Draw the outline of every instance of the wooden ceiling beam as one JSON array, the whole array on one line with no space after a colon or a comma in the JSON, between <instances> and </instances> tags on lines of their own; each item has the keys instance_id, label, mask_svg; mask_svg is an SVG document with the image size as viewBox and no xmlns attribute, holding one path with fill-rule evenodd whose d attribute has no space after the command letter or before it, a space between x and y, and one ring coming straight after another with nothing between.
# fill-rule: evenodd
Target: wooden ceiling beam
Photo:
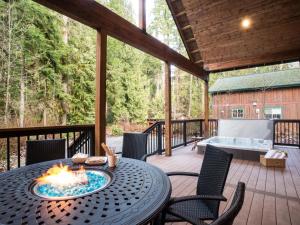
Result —
<instances>
[{"instance_id":1,"label":"wooden ceiling beam","mask_svg":"<svg viewBox=\"0 0 300 225\"><path fill-rule=\"evenodd\" d=\"M191 27L190 23L189 25L188 25L181 27L181 30L184 30L192 28Z\"/></svg>"},{"instance_id":2,"label":"wooden ceiling beam","mask_svg":"<svg viewBox=\"0 0 300 225\"><path fill-rule=\"evenodd\" d=\"M225 71L233 69L239 69L253 67L259 66L276 64L285 62L289 62L296 61L300 60L300 49L296 49L290 51L280 52L273 54L268 54L262 55L258 57L244 59L234 60L226 62L216 63L205 63L204 66L205 69L211 72L218 72Z\"/></svg>"},{"instance_id":3,"label":"wooden ceiling beam","mask_svg":"<svg viewBox=\"0 0 300 225\"><path fill-rule=\"evenodd\" d=\"M202 79L206 79L205 71L200 67L191 61L156 39L128 21L105 7L97 2L93 0L33 0L36 2L56 11L82 23L97 30L105 30L107 34L142 51L160 59L168 62L187 72L192 74Z\"/></svg>"},{"instance_id":4,"label":"wooden ceiling beam","mask_svg":"<svg viewBox=\"0 0 300 225\"><path fill-rule=\"evenodd\" d=\"M194 62L197 64L200 63L203 63L203 60L201 59Z\"/></svg>"},{"instance_id":5,"label":"wooden ceiling beam","mask_svg":"<svg viewBox=\"0 0 300 225\"><path fill-rule=\"evenodd\" d=\"M193 54L201 51L199 49L196 49L189 51Z\"/></svg>"},{"instance_id":6,"label":"wooden ceiling beam","mask_svg":"<svg viewBox=\"0 0 300 225\"><path fill-rule=\"evenodd\" d=\"M188 23L188 18L187 18L185 9L181 7L181 10L178 10L178 7L176 7L174 5L176 1L170 0L166 0L167 3L171 13L176 25L184 45L186 49L187 53L189 57L193 62L196 60L198 60L190 50L190 48L195 48L195 46L191 46L191 45L194 40L194 44L198 47L195 37L194 37L192 28L189 22ZM182 25L182 23L180 23L178 17L180 17L180 16L184 17L187 22L185 24L187 25ZM200 58L202 58L200 52L199 53Z\"/></svg>"},{"instance_id":7,"label":"wooden ceiling beam","mask_svg":"<svg viewBox=\"0 0 300 225\"><path fill-rule=\"evenodd\" d=\"M194 41L196 41L195 37L193 37L191 38L186 40L187 43Z\"/></svg>"},{"instance_id":8,"label":"wooden ceiling beam","mask_svg":"<svg viewBox=\"0 0 300 225\"><path fill-rule=\"evenodd\" d=\"M180 12L176 14L175 13L175 17L179 17L187 13L184 11L182 11Z\"/></svg>"}]
</instances>

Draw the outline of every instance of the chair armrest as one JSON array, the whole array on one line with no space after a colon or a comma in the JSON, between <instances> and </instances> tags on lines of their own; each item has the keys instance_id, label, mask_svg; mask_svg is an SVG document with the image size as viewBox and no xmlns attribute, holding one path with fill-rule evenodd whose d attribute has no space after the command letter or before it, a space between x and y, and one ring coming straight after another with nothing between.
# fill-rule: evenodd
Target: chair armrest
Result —
<instances>
[{"instance_id":1,"label":"chair armrest","mask_svg":"<svg viewBox=\"0 0 300 225\"><path fill-rule=\"evenodd\" d=\"M140 160L144 161L145 163L146 161L148 156L150 156L150 154L146 154L142 156Z\"/></svg>"},{"instance_id":2,"label":"chair armrest","mask_svg":"<svg viewBox=\"0 0 300 225\"><path fill-rule=\"evenodd\" d=\"M151 156L155 155L159 152L158 151L154 151L154 152L146 154L142 156L141 160L146 162L147 158Z\"/></svg>"},{"instance_id":3,"label":"chair armrest","mask_svg":"<svg viewBox=\"0 0 300 225\"><path fill-rule=\"evenodd\" d=\"M168 176L190 176L199 177L199 174L198 173L188 172L169 172L165 174Z\"/></svg>"},{"instance_id":4,"label":"chair armrest","mask_svg":"<svg viewBox=\"0 0 300 225\"><path fill-rule=\"evenodd\" d=\"M224 196L220 195L195 195L191 196L188 196L172 198L169 202L169 205L171 205L175 203L186 201L195 200L212 200L227 201L227 200Z\"/></svg>"}]
</instances>

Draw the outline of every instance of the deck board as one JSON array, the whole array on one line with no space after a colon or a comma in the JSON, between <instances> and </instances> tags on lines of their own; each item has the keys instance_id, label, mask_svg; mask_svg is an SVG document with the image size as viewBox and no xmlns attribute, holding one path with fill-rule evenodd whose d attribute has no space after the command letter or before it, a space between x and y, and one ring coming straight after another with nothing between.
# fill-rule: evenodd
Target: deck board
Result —
<instances>
[{"instance_id":1,"label":"deck board","mask_svg":"<svg viewBox=\"0 0 300 225\"><path fill-rule=\"evenodd\" d=\"M296 148L282 148L288 151L289 157L287 161L287 167L283 169L265 168L258 163L245 160L239 160L233 159L224 191L224 196L229 200L220 204L220 213L224 212L230 205L238 181L242 181L246 183L246 192L244 204L242 209L234 222L234 225L271 225L275 224L280 225L296 225L300 224L300 157L300 150ZM149 158L148 162L159 167L166 172L177 171L199 172L202 164L203 156L199 154L195 151L191 151L192 145L179 148L173 151L173 157L168 157L156 155ZM191 195L196 193L197 178L180 176L176 176L171 178L172 185L173 189L172 196L178 196ZM171 223L175 225L186 224L188 223Z\"/></svg>"}]
</instances>

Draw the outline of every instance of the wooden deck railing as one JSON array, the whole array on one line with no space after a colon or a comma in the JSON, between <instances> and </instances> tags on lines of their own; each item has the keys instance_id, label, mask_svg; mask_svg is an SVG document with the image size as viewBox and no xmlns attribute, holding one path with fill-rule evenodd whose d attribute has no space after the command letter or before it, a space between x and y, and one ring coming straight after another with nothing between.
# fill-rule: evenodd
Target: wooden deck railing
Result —
<instances>
[{"instance_id":1,"label":"wooden deck railing","mask_svg":"<svg viewBox=\"0 0 300 225\"><path fill-rule=\"evenodd\" d=\"M300 148L300 120L274 120L273 127L273 145L296 146Z\"/></svg>"},{"instance_id":2,"label":"wooden deck railing","mask_svg":"<svg viewBox=\"0 0 300 225\"><path fill-rule=\"evenodd\" d=\"M10 170L12 168L20 167L23 163L25 156L26 142L28 140L41 140L45 139L66 138L66 156L70 157L77 152L81 152L86 153L90 155L94 155L94 125L73 125L71 126L31 127L32 128L18 128L0 129L0 163L5 161L5 165L1 165L7 170Z\"/></svg>"},{"instance_id":3,"label":"wooden deck railing","mask_svg":"<svg viewBox=\"0 0 300 225\"><path fill-rule=\"evenodd\" d=\"M26 140L37 140L61 138L66 138L66 156L70 157L77 152L82 152L90 155L94 155L94 140L95 132L94 134L95 125L73 125L71 126L34 127L30 128L20 128L0 129L0 168L3 167L7 170L19 167L24 164L26 144ZM172 121L172 149L192 142L192 136L204 136L204 119L194 119L192 120L176 120ZM273 145L295 146L300 147L300 120L274 120ZM164 151L164 137L165 125L164 121L157 121L143 132L149 134L148 139L148 153L158 152L161 153ZM209 122L209 136L216 136L218 128L218 120L212 119Z\"/></svg>"},{"instance_id":4,"label":"wooden deck railing","mask_svg":"<svg viewBox=\"0 0 300 225\"><path fill-rule=\"evenodd\" d=\"M204 119L193 119L191 120L174 120L170 123L172 123L172 149L192 142L192 137L197 136L199 137L204 136ZM150 153L156 152L162 153L165 148L164 143L164 139L165 121L157 121L144 131L144 133L148 133L147 152ZM218 120L210 119L209 122L209 136L216 136L218 127Z\"/></svg>"}]
</instances>

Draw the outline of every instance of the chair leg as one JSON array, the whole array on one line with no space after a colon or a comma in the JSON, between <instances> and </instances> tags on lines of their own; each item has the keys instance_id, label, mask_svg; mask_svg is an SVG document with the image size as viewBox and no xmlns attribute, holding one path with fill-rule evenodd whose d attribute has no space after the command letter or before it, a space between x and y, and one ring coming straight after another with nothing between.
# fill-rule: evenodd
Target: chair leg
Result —
<instances>
[{"instance_id":1,"label":"chair leg","mask_svg":"<svg viewBox=\"0 0 300 225\"><path fill-rule=\"evenodd\" d=\"M164 225L165 223L166 214L166 210L163 210L155 219L153 222L154 222L153 225Z\"/></svg>"}]
</instances>

